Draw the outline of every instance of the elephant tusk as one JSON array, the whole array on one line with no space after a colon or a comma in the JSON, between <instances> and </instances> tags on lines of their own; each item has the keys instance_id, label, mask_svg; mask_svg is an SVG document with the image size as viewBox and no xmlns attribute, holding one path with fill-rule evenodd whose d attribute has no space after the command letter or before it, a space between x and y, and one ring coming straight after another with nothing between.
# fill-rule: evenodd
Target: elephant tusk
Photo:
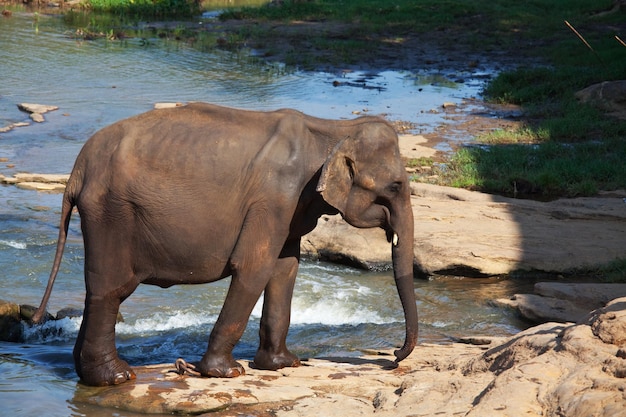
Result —
<instances>
[{"instance_id":1,"label":"elephant tusk","mask_svg":"<svg viewBox=\"0 0 626 417\"><path fill-rule=\"evenodd\" d=\"M397 233L394 233L393 235L392 242L393 246L397 246L398 244L398 237Z\"/></svg>"}]
</instances>

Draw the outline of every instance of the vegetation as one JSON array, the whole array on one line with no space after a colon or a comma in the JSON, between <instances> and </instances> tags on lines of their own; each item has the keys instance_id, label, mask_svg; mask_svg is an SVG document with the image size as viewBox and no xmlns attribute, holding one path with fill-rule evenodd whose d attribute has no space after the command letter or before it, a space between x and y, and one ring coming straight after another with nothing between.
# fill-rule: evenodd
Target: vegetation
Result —
<instances>
[{"instance_id":1,"label":"vegetation","mask_svg":"<svg viewBox=\"0 0 626 417\"><path fill-rule=\"evenodd\" d=\"M83 3L86 9L98 12L108 12L119 16L130 17L165 17L169 18L176 17L189 17L199 14L200 10L200 3L196 0L87 0Z\"/></svg>"}]
</instances>

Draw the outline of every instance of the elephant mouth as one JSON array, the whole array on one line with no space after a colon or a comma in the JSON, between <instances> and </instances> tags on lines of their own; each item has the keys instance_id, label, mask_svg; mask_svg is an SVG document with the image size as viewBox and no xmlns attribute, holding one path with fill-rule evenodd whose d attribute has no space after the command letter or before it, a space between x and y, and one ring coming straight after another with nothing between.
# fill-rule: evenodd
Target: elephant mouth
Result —
<instances>
[{"instance_id":1,"label":"elephant mouth","mask_svg":"<svg viewBox=\"0 0 626 417\"><path fill-rule=\"evenodd\" d=\"M388 242L393 244L393 246L397 246L398 242L398 236L396 232L393 228L391 224L391 216L390 212L388 208L382 205L382 209L384 213L385 218L384 225L381 227L385 230L386 238Z\"/></svg>"}]
</instances>

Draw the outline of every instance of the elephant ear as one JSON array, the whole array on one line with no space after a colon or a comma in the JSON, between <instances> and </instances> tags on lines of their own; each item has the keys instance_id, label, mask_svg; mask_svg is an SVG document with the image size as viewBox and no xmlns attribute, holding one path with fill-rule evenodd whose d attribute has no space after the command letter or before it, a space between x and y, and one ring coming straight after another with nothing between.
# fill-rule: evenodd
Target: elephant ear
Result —
<instances>
[{"instance_id":1,"label":"elephant ear","mask_svg":"<svg viewBox=\"0 0 626 417\"><path fill-rule=\"evenodd\" d=\"M317 191L320 192L325 201L338 210L343 214L346 206L348 197L356 171L355 162L355 140L349 137L339 142L331 152L324 163L319 181L317 187Z\"/></svg>"}]
</instances>

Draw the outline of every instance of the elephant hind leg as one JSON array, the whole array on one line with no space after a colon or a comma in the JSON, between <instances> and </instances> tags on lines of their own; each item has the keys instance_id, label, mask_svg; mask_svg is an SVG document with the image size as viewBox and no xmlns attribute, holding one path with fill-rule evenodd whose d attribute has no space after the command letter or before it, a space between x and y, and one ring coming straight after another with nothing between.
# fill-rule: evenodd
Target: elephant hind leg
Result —
<instances>
[{"instance_id":1,"label":"elephant hind leg","mask_svg":"<svg viewBox=\"0 0 626 417\"><path fill-rule=\"evenodd\" d=\"M115 326L120 304L132 291L120 297L118 292L104 296L98 296L87 292L82 324L75 345L73 354L77 373L83 383L93 386L103 386L119 384L136 378L135 374L127 362L121 360L118 356L115 344Z\"/></svg>"}]
</instances>

